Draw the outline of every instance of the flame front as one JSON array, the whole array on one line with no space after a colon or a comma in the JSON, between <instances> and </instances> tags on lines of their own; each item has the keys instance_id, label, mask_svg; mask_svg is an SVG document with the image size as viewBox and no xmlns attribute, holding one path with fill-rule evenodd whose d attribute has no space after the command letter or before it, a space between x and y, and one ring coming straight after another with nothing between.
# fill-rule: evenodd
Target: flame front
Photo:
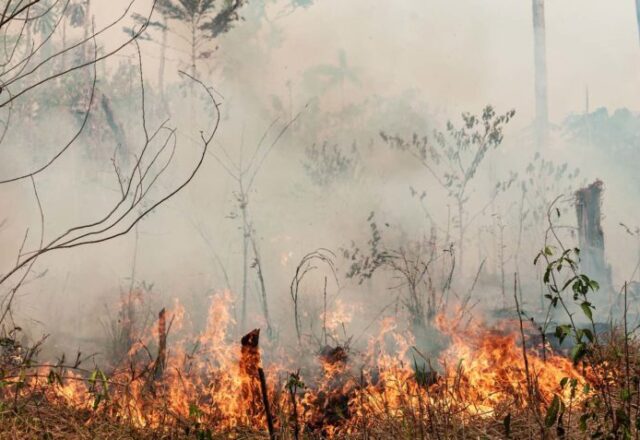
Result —
<instances>
[{"instance_id":1,"label":"flame front","mask_svg":"<svg viewBox=\"0 0 640 440\"><path fill-rule=\"evenodd\" d=\"M435 414L445 413L463 420L494 417L514 408L522 410L534 405L546 406L557 395L568 405L577 403L581 398L560 383L568 380L581 389L589 382L567 358L551 353L543 346L527 352L527 368L517 326L509 321L490 327L476 323L472 330L460 330L443 316L436 318L436 328L450 340L450 345L431 362L417 349L412 335L399 329L393 318L381 319L378 334L370 338L363 351L340 346L324 347L311 362L304 362L299 352L287 355L270 346L264 362L268 396L277 429L296 427L301 431L314 432L330 438L373 428L382 420L432 422ZM107 375L94 372L88 377L74 372L42 369L27 380L30 389L44 387L49 399L91 412L92 417L104 417L141 428L162 429L196 424L217 433L230 433L245 428L266 430L267 420L258 372L263 366L258 345L258 332L247 334L239 345L229 333L235 324L232 315L232 295L227 291L212 297L205 329L198 335L184 335L186 312L177 301L146 338L142 337L130 350L128 362ZM147 347L160 336L158 329L164 328L182 336L171 340L165 355L154 358ZM329 323L350 319L342 306ZM299 384L286 380L299 370ZM539 355L546 350L546 359Z\"/></svg>"}]
</instances>

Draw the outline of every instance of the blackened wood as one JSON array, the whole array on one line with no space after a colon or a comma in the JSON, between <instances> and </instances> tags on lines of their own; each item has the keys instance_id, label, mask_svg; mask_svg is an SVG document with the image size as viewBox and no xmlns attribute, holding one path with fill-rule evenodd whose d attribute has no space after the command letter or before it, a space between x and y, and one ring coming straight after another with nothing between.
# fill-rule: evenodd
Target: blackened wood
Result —
<instances>
[{"instance_id":1,"label":"blackened wood","mask_svg":"<svg viewBox=\"0 0 640 440\"><path fill-rule=\"evenodd\" d=\"M264 372L262 368L258 368L258 372L262 394L262 398L266 415L270 439L276 439L275 434L273 420L270 408L267 387L266 380Z\"/></svg>"}]
</instances>

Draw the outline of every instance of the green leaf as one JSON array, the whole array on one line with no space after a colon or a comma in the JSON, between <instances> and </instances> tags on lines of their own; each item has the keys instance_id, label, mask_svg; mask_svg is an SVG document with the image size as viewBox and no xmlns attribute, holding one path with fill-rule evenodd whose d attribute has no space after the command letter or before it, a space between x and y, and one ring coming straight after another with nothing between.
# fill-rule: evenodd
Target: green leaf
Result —
<instances>
[{"instance_id":1,"label":"green leaf","mask_svg":"<svg viewBox=\"0 0 640 440\"><path fill-rule=\"evenodd\" d=\"M555 330L555 335L558 339L559 341L560 346L569 334L570 334L571 330L571 326L566 324L562 325L558 325Z\"/></svg>"},{"instance_id":2,"label":"green leaf","mask_svg":"<svg viewBox=\"0 0 640 440\"><path fill-rule=\"evenodd\" d=\"M584 343L580 342L573 347L571 351L570 356L574 364L580 361L586 354L586 347Z\"/></svg>"},{"instance_id":3,"label":"green leaf","mask_svg":"<svg viewBox=\"0 0 640 440\"><path fill-rule=\"evenodd\" d=\"M189 416L193 418L197 418L201 416L202 415L202 411L200 409L196 404L192 403L190 403L189 408Z\"/></svg>"},{"instance_id":4,"label":"green leaf","mask_svg":"<svg viewBox=\"0 0 640 440\"><path fill-rule=\"evenodd\" d=\"M543 278L543 282L546 284L550 283L549 282L552 267L550 264L546 269Z\"/></svg>"},{"instance_id":5,"label":"green leaf","mask_svg":"<svg viewBox=\"0 0 640 440\"><path fill-rule=\"evenodd\" d=\"M558 414L560 409L560 398L556 395L553 399L547 411L545 418L545 426L548 428L552 427L556 422L558 418Z\"/></svg>"},{"instance_id":6,"label":"green leaf","mask_svg":"<svg viewBox=\"0 0 640 440\"><path fill-rule=\"evenodd\" d=\"M585 413L584 415L583 413L579 419L579 429L583 432L585 432L587 428L587 421L589 418L589 414Z\"/></svg>"},{"instance_id":7,"label":"green leaf","mask_svg":"<svg viewBox=\"0 0 640 440\"><path fill-rule=\"evenodd\" d=\"M560 386L563 390L567 383L568 383L569 379L568 377L565 377L561 379L560 384Z\"/></svg>"},{"instance_id":8,"label":"green leaf","mask_svg":"<svg viewBox=\"0 0 640 440\"><path fill-rule=\"evenodd\" d=\"M103 397L102 394L97 394L95 397L93 405L93 410L96 410L101 402Z\"/></svg>"},{"instance_id":9,"label":"green leaf","mask_svg":"<svg viewBox=\"0 0 640 440\"><path fill-rule=\"evenodd\" d=\"M562 291L564 291L571 283L575 281L577 277L575 276L566 281L561 290Z\"/></svg>"},{"instance_id":10,"label":"green leaf","mask_svg":"<svg viewBox=\"0 0 640 440\"><path fill-rule=\"evenodd\" d=\"M538 253L538 254L534 259L533 264L534 266L538 264L537 263L539 259L542 255L542 253Z\"/></svg>"},{"instance_id":11,"label":"green leaf","mask_svg":"<svg viewBox=\"0 0 640 440\"><path fill-rule=\"evenodd\" d=\"M582 331L589 341L593 343L594 341L594 337L593 332L589 329L583 329Z\"/></svg>"},{"instance_id":12,"label":"green leaf","mask_svg":"<svg viewBox=\"0 0 640 440\"><path fill-rule=\"evenodd\" d=\"M593 321L592 311L592 307L590 302L585 301L581 303L581 307L583 312L587 318L591 321Z\"/></svg>"}]
</instances>

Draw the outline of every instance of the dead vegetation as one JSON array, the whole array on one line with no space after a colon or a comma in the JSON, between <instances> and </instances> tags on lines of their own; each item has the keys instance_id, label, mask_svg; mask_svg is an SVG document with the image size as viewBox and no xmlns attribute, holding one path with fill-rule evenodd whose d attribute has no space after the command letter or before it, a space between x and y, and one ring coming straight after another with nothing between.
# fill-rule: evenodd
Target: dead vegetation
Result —
<instances>
[{"instance_id":1,"label":"dead vegetation","mask_svg":"<svg viewBox=\"0 0 640 440\"><path fill-rule=\"evenodd\" d=\"M496 243L503 316L492 321L476 312L478 284L487 260L483 258L468 280L470 226L517 180L513 172L506 181L498 181L478 211L470 212L470 202L481 166L503 140L503 131L516 112L498 113L489 105L479 115L463 114L462 123L424 137L381 134L382 142L411 156L439 186L457 212L440 225L424 204L426 191L418 195L430 233L416 239L402 231L388 240L389 223L379 224L373 211L367 219L367 243L352 242L338 254L323 248L302 255L289 285L289 327L274 322L274 307L252 207L256 176L279 140L300 115L292 116L267 143L274 121L247 159L235 162L224 148L209 150L222 118L215 92L196 77L197 46L205 40L197 16L154 0L147 16L136 16L137 29L129 29L125 41L110 49L97 46L101 35L120 24L129 11L100 30L85 20L84 38L52 53L42 49L69 12L70 2L56 1L34 18L29 14L45 4L6 1L0 22L0 30L16 35L0 66L0 108L4 113L0 145L11 128L12 107L35 90L51 86L78 70L84 74L76 132L39 165L1 180L0 185L27 184L38 212L38 225L27 227L16 257L0 276L0 438L86 439L340 439L589 438L628 439L640 437L640 343L630 325L627 284L616 293L605 258L600 206L601 181L577 193L577 229L581 249L565 245L557 203L528 202L541 223L544 242L534 264L542 300L536 314L523 309L519 262L525 217L525 199L539 196L532 177L522 183L518 237L514 255L507 257L502 212L493 213L491 236ZM236 298L221 259L215 254L229 288L212 296L204 326L188 322L190 313L180 302L155 310L145 309L143 289L135 284L135 257L129 288L122 291L117 310L104 321L106 362L94 355L43 359L40 352L47 339L35 340L25 336L12 314L15 295L25 284L43 275L32 272L37 260L49 253L111 241L136 229L142 220L190 184L208 155L213 156L234 183L233 198L240 239L242 285ZM181 72L191 96L198 92L208 101L209 126L199 130L197 156L176 184L161 181L175 161L178 144L177 129L164 120L151 128L139 38L149 26L157 2L169 17L154 25L166 32L167 19L192 23L191 74ZM126 144L127 152L111 159L118 197L91 221L68 225L52 235L37 180L64 155L101 114L117 143ZM128 141L107 97L99 91L97 65L131 45L135 50L141 144ZM335 301L345 282L373 286L382 272L393 282L386 288L389 299L359 334L350 334ZM316 186L327 189L360 173L362 155L354 148L345 156L334 143L309 147L304 168ZM600 328L594 317L600 275L611 305L617 304L623 317ZM52 29L25 45L21 40L29 35L27 25L53 12L60 15ZM255 269L255 293L266 336L262 341L249 316L251 269ZM211 16L214 35L224 32L244 2L230 2L221 16ZM507 259L516 260L511 304ZM563 176L542 160L539 173ZM321 305L304 301L311 288ZM95 101L100 101L102 113L94 114ZM70 65L66 56L73 51L77 56ZM240 318L233 317L239 302Z\"/></svg>"}]
</instances>

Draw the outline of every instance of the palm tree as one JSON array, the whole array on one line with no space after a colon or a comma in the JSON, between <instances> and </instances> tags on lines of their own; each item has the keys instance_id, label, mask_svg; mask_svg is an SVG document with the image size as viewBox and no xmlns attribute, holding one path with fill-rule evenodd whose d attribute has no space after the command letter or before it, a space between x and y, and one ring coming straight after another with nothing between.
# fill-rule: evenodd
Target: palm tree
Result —
<instances>
[{"instance_id":1,"label":"palm tree","mask_svg":"<svg viewBox=\"0 0 640 440\"><path fill-rule=\"evenodd\" d=\"M83 0L73 0L68 3L65 10L64 9L65 18L62 22L62 47L67 48L67 20L72 28L77 28L84 25L87 20L87 16L88 10L86 9L87 3ZM66 53L63 53L61 59L63 70L66 66Z\"/></svg>"},{"instance_id":2,"label":"palm tree","mask_svg":"<svg viewBox=\"0 0 640 440\"><path fill-rule=\"evenodd\" d=\"M342 102L341 106L344 110L344 91L346 82L356 85L360 84L360 80L357 74L357 69L350 66L347 60L347 56L345 51L341 49L338 53L338 57L337 64L324 64L313 67L305 73L306 79L313 81L320 79L325 89L329 89L339 85Z\"/></svg>"}]
</instances>

